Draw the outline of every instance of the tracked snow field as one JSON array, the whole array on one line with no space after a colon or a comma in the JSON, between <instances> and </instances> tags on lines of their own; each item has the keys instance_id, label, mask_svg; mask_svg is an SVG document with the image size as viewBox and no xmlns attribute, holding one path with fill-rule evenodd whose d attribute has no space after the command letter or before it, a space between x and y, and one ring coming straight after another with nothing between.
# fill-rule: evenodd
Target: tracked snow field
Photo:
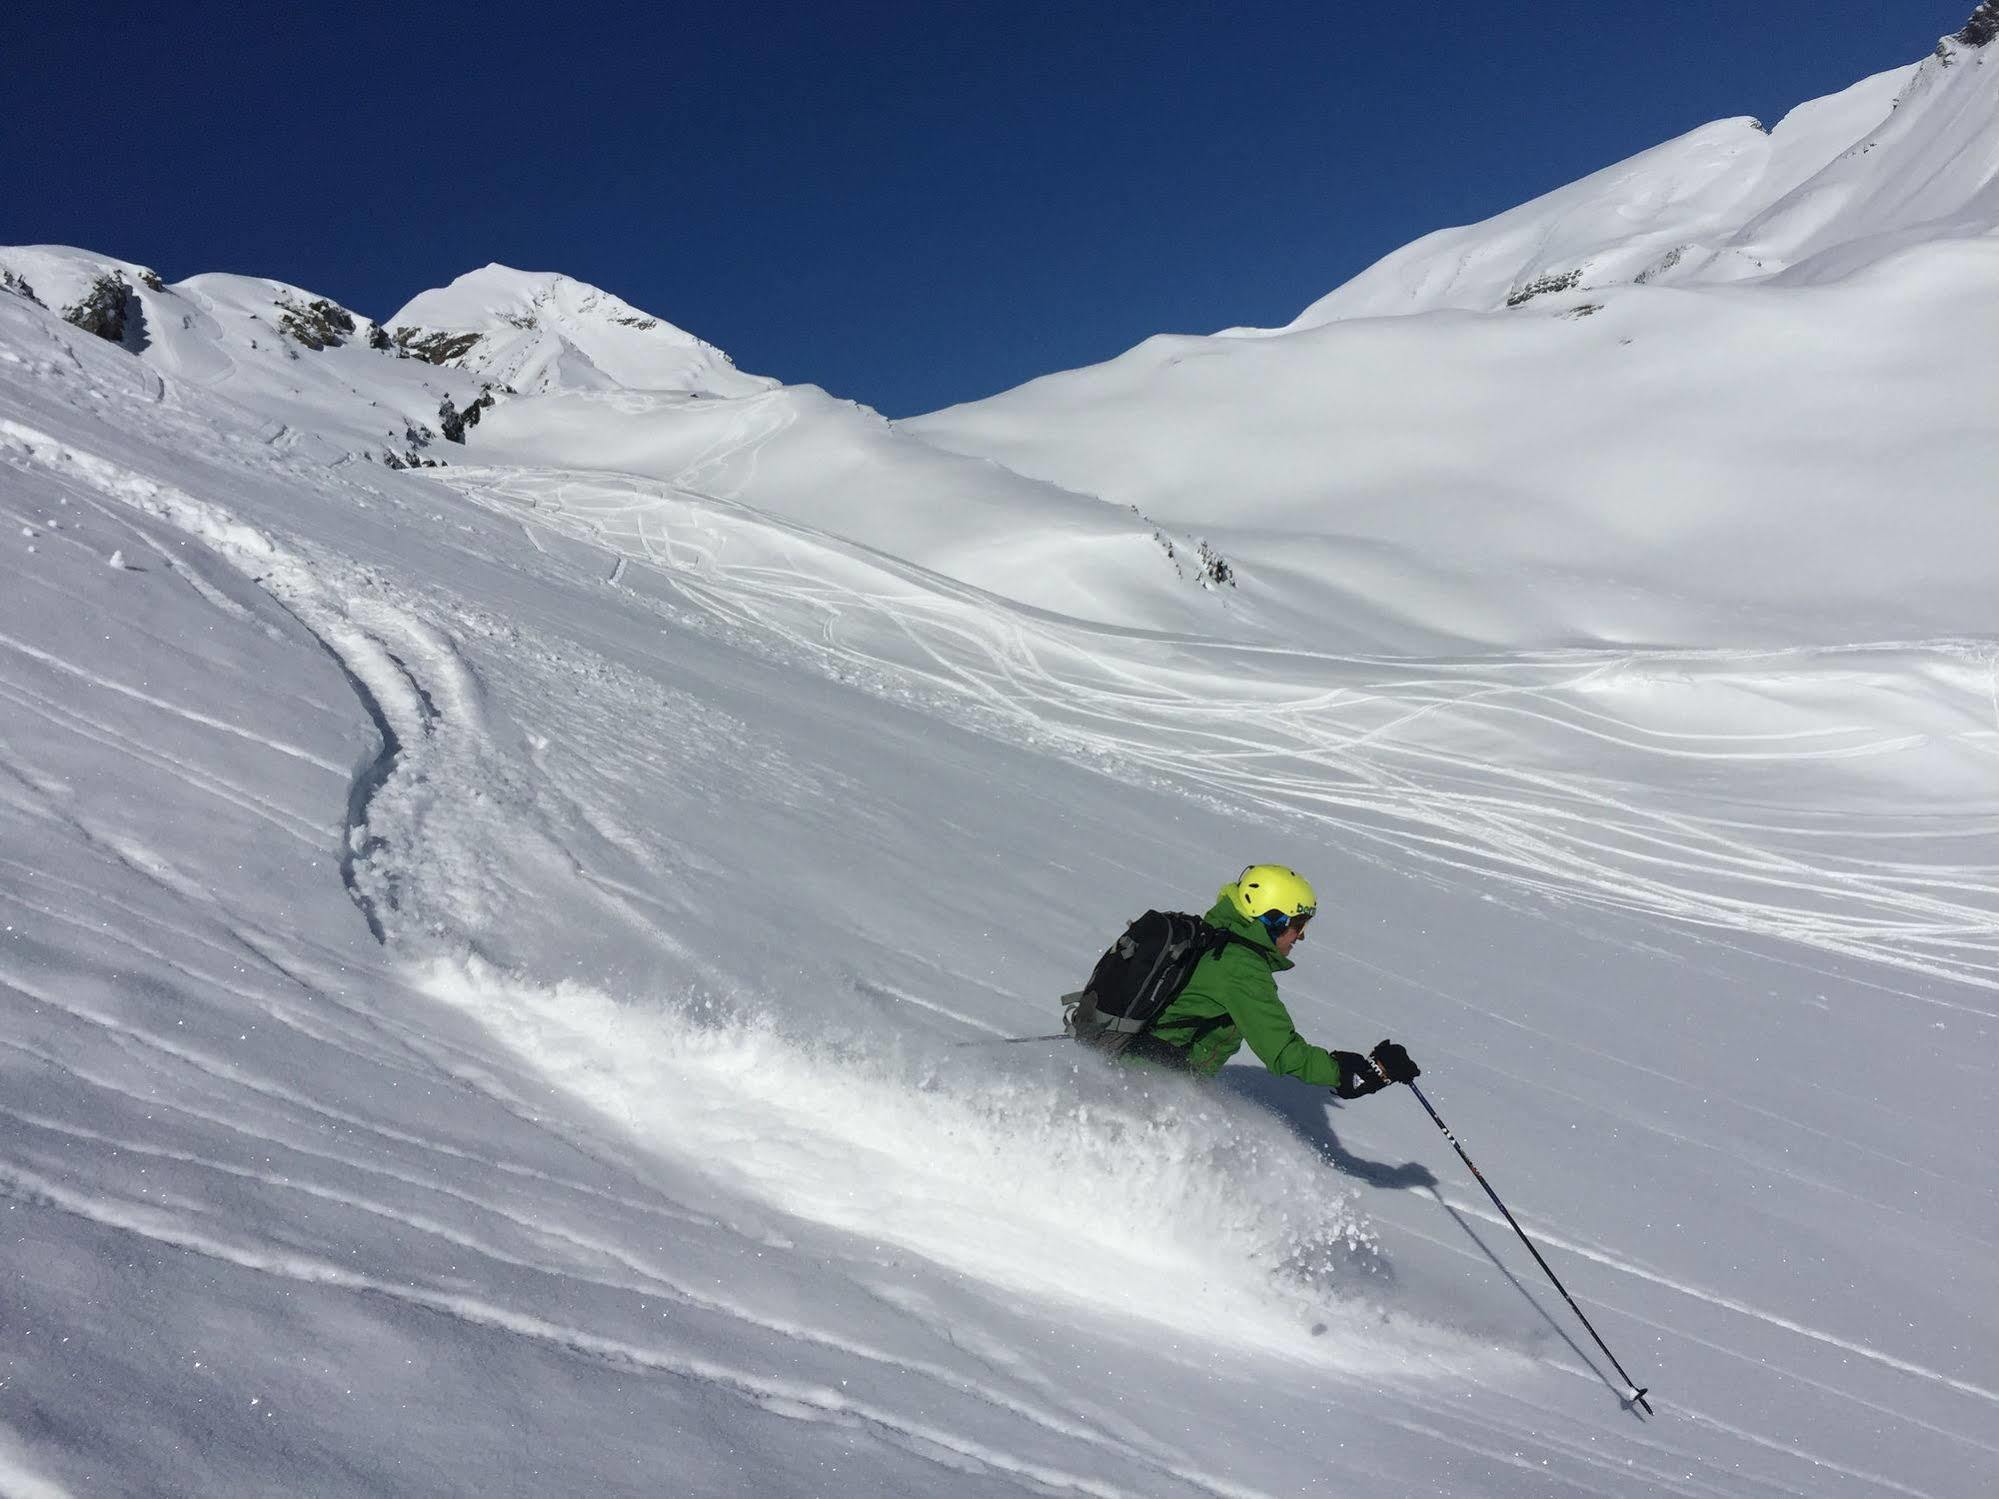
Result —
<instances>
[{"instance_id":1,"label":"tracked snow field","mask_svg":"<svg viewBox=\"0 0 1999 1499\"><path fill-rule=\"evenodd\" d=\"M1226 618L1212 634L1147 630L1033 608L731 497L622 474L466 467L403 475L266 441L264 420L0 296L0 501L10 545L0 606L0 1030L12 1307L0 1479L19 1493L502 1492L1265 1494L1345 1492L1961 1496L1999 1478L1992 1257L1999 1212L1980 1150L1994 1060L1995 656L1979 639L1830 642L1817 650L1541 650L1410 659L1273 647ZM1308 1037L1348 1048L1405 1039L1435 1099L1660 1408L1643 1419L1412 1101L1393 1095L1347 1106L1247 1067L1210 1089L1107 1072L1036 1036L1118 923L1152 903L1203 907L1218 882L1262 857L1309 869L1327 904L1284 988Z\"/></svg>"},{"instance_id":2,"label":"tracked snow field","mask_svg":"<svg viewBox=\"0 0 1999 1499\"><path fill-rule=\"evenodd\" d=\"M1016 606L837 538L682 489L617 476L486 472L457 466L440 477L468 497L517 506L526 524L603 547L620 582L627 560L650 563L679 595L748 636L771 635L826 670L905 698L1223 806L1309 820L1379 861L1486 871L1506 885L1780 938L1991 987L1999 928L1999 865L1935 857L1937 848L1989 854L1999 843L1993 763L1999 756L1999 645L1979 639L1879 642L1791 650L1574 650L1429 660L1352 657L1111 629Z\"/></svg>"}]
</instances>

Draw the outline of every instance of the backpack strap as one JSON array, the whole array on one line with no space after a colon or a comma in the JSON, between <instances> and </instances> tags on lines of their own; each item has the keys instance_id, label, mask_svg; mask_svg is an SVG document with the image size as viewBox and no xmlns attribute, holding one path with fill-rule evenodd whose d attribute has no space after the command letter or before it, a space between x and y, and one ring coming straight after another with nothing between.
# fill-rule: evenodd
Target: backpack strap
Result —
<instances>
[{"instance_id":1,"label":"backpack strap","mask_svg":"<svg viewBox=\"0 0 1999 1499\"><path fill-rule=\"evenodd\" d=\"M1167 1043L1190 1055L1193 1049L1215 1031L1234 1023L1234 1017L1224 1011L1221 1015L1210 1017L1193 1026L1185 1043Z\"/></svg>"},{"instance_id":2,"label":"backpack strap","mask_svg":"<svg viewBox=\"0 0 1999 1499\"><path fill-rule=\"evenodd\" d=\"M1169 1043L1153 1034L1151 1027L1159 1018L1156 1014L1138 1033L1139 1038L1151 1042L1156 1046L1179 1053L1184 1060L1198 1044L1215 1031L1234 1022L1234 1017L1224 1011L1221 1015L1209 1017L1195 1024L1184 1043ZM1204 955L1218 960L1231 943L1241 945L1262 956L1263 950L1253 942L1223 928L1208 926L1208 934L1203 940L1206 947Z\"/></svg>"},{"instance_id":3,"label":"backpack strap","mask_svg":"<svg viewBox=\"0 0 1999 1499\"><path fill-rule=\"evenodd\" d=\"M1217 958L1231 944L1240 945L1267 959L1269 955L1266 950L1251 940L1221 928L1212 928L1215 934L1209 952Z\"/></svg>"}]
</instances>

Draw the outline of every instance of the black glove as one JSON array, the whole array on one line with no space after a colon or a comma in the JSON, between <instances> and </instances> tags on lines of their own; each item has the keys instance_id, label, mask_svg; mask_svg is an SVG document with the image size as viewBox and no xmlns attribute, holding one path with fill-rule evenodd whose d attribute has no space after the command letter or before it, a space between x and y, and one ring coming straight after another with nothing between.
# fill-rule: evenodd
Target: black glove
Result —
<instances>
[{"instance_id":1,"label":"black glove","mask_svg":"<svg viewBox=\"0 0 1999 1499\"><path fill-rule=\"evenodd\" d=\"M1388 1087L1389 1083L1364 1056L1354 1052L1334 1051L1331 1054L1340 1067L1341 1080L1333 1090L1340 1099L1357 1099Z\"/></svg>"},{"instance_id":2,"label":"black glove","mask_svg":"<svg viewBox=\"0 0 1999 1499\"><path fill-rule=\"evenodd\" d=\"M1412 1083L1420 1074L1420 1069L1413 1061L1404 1047L1390 1040L1384 1040L1375 1047L1369 1055L1391 1082L1405 1084Z\"/></svg>"}]
</instances>

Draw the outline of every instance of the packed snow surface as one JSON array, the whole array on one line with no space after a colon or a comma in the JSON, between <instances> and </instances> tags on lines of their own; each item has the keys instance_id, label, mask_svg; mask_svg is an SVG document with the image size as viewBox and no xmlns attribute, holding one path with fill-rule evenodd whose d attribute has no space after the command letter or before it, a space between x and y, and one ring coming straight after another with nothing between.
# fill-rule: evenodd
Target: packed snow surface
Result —
<instances>
[{"instance_id":1,"label":"packed snow surface","mask_svg":"<svg viewBox=\"0 0 1999 1499\"><path fill-rule=\"evenodd\" d=\"M913 424L741 373L705 343L580 282L488 266L379 323L283 283L223 275L181 281L56 246L0 253L0 1108L11 1293L0 1490L23 1495L285 1493L1896 1495L1951 1499L1999 1487L1999 1200L1984 1156L1999 1066L1999 635L1990 619L1993 247L1976 173L1996 76L1975 47L1801 109L1768 136L1728 123L1565 199L1560 217L1626 269L1702 215L1713 272L1487 305L1522 225L1466 232L1429 305L1305 318L1290 331L1176 341ZM1107 1069L1044 1037L1098 949L1147 905L1201 909L1242 864L1269 858L1307 871L1323 904L1283 990L1307 1038L1355 1050L1393 1034L1423 1063L1425 1089L1657 1408L1646 1417L1413 1098L1397 1091L1349 1105L1244 1064L1213 1085ZM126 316L115 340L63 316L89 299ZM1759 279L1724 271L1752 241L1785 267Z\"/></svg>"}]
</instances>

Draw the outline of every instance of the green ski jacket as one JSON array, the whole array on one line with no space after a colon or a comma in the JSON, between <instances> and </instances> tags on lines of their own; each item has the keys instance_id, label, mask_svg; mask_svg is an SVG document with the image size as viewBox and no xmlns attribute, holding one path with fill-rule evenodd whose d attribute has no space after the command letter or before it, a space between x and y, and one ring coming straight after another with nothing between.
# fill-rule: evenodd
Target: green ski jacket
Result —
<instances>
[{"instance_id":1,"label":"green ski jacket","mask_svg":"<svg viewBox=\"0 0 1999 1499\"><path fill-rule=\"evenodd\" d=\"M1278 954L1263 924L1240 915L1225 885L1204 920L1241 938L1199 962L1191 979L1148 1030L1156 1039L1186 1051L1191 1072L1204 1077L1214 1075L1247 1041L1253 1053L1274 1073L1292 1076L1315 1086L1338 1087L1342 1069L1330 1052L1301 1038L1278 994L1274 975L1295 965Z\"/></svg>"}]
</instances>

